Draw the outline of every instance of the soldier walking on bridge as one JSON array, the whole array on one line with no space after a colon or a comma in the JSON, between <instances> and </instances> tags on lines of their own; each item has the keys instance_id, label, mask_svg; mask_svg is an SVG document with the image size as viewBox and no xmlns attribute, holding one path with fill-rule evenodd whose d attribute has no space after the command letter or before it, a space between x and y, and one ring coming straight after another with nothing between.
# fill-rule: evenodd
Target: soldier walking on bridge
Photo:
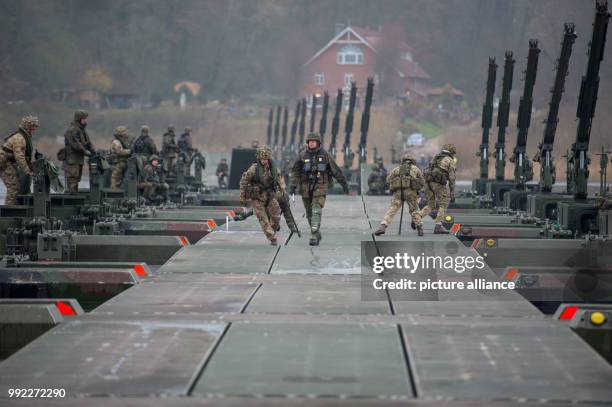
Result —
<instances>
[{"instance_id":1,"label":"soldier walking on bridge","mask_svg":"<svg viewBox=\"0 0 612 407\"><path fill-rule=\"evenodd\" d=\"M299 187L311 232L309 244L313 246L318 245L321 238L320 228L322 213L328 189L332 184L334 178L340 183L345 194L349 195L349 187L344 175L330 154L321 147L320 136L316 133L310 133L307 137L305 147L299 153L291 174L291 193L294 194Z\"/></svg>"},{"instance_id":2,"label":"soldier walking on bridge","mask_svg":"<svg viewBox=\"0 0 612 407\"><path fill-rule=\"evenodd\" d=\"M248 199L252 206L253 210L259 221L262 229L266 236L270 241L271 245L277 245L277 240L276 233L280 228L281 209L276 196L277 193L283 193L284 185L280 173L272 161L273 153L271 149L266 146L258 148L256 154L257 162L251 165L242 176L240 182L240 201L242 205L246 205Z\"/></svg>"},{"instance_id":3,"label":"soldier walking on bridge","mask_svg":"<svg viewBox=\"0 0 612 407\"><path fill-rule=\"evenodd\" d=\"M111 178L111 189L119 189L123 180L127 168L128 158L130 157L131 153L128 142L128 129L124 126L118 126L115 130L114 135L114 139L112 142L110 147L113 164Z\"/></svg>"},{"instance_id":4,"label":"soldier walking on bridge","mask_svg":"<svg viewBox=\"0 0 612 407\"><path fill-rule=\"evenodd\" d=\"M449 234L442 224L449 202L454 202L454 193L457 163L456 158L456 147L452 144L446 144L442 146L442 151L433 158L425 172L425 179L426 183L425 192L427 204L420 212L421 217L425 217L438 207L437 215L435 219L435 223L434 234ZM448 183L449 193L447 194L446 186Z\"/></svg>"},{"instance_id":5,"label":"soldier walking on bridge","mask_svg":"<svg viewBox=\"0 0 612 407\"><path fill-rule=\"evenodd\" d=\"M411 217L411 225L416 229L419 236L423 236L423 231L421 217L418 208L419 193L425 184L425 180L422 173L416 164L416 160L410 153L405 153L402 158L401 165L393 169L386 178L393 196L391 203L379 228L375 231L375 235L379 236L385 233L387 228L400 208L401 208L406 201Z\"/></svg>"},{"instance_id":6,"label":"soldier walking on bridge","mask_svg":"<svg viewBox=\"0 0 612 407\"><path fill-rule=\"evenodd\" d=\"M77 110L74 115L74 119L64 136L65 138L65 148L58 153L58 158L65 160L64 167L67 183L66 191L72 193L78 192L78 185L81 179L85 156L89 157L95 153L94 147L87 133L86 129L88 118L88 112L83 110Z\"/></svg>"},{"instance_id":7,"label":"soldier walking on bridge","mask_svg":"<svg viewBox=\"0 0 612 407\"><path fill-rule=\"evenodd\" d=\"M31 166L32 155L33 153L32 136L39 126L39 122L37 118L33 116L25 116L21 120L18 130L5 138L4 142L0 151L0 176L6 187L6 194L5 205L16 205L19 186L18 169L24 174L31 177L33 173Z\"/></svg>"}]
</instances>

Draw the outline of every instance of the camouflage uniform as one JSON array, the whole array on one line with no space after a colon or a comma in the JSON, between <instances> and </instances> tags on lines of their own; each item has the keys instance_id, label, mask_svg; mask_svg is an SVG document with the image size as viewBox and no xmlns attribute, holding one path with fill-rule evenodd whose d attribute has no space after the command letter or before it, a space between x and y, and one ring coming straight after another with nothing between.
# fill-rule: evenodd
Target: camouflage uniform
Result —
<instances>
[{"instance_id":1,"label":"camouflage uniform","mask_svg":"<svg viewBox=\"0 0 612 407\"><path fill-rule=\"evenodd\" d=\"M175 141L175 130L174 126L169 126L166 133L163 134L162 149L162 156L164 160L164 169L166 173L170 173L174 168L177 156L177 152L178 148Z\"/></svg>"},{"instance_id":2,"label":"camouflage uniform","mask_svg":"<svg viewBox=\"0 0 612 407\"><path fill-rule=\"evenodd\" d=\"M141 135L134 141L132 151L136 154L143 157L148 161L152 155L158 155L158 151L154 141L149 134L149 126L141 126Z\"/></svg>"},{"instance_id":3,"label":"camouflage uniform","mask_svg":"<svg viewBox=\"0 0 612 407\"><path fill-rule=\"evenodd\" d=\"M229 168L227 162L225 158L223 158L219 163L216 169L216 175L218 180L218 184L219 188L226 188L227 186L227 178L229 174Z\"/></svg>"},{"instance_id":4,"label":"camouflage uniform","mask_svg":"<svg viewBox=\"0 0 612 407\"><path fill-rule=\"evenodd\" d=\"M142 190L142 196L149 202L153 201L156 195L162 196L164 201L166 201L168 197L168 185L163 180L162 168L158 166L159 160L159 156L153 155L149 158L149 162L145 165L143 169L139 186Z\"/></svg>"},{"instance_id":5,"label":"camouflage uniform","mask_svg":"<svg viewBox=\"0 0 612 407\"><path fill-rule=\"evenodd\" d=\"M321 238L320 227L322 212L325 202L328 189L332 186L334 177L341 184L345 193L349 193L348 184L341 170L336 163L331 155L320 146L320 136L315 133L310 133L306 140L306 144L310 141L318 141L318 147L312 150L307 147L301 149L293 166L291 176L291 192L295 193L298 188L302 198L311 231L310 245L318 245Z\"/></svg>"},{"instance_id":6,"label":"camouflage uniform","mask_svg":"<svg viewBox=\"0 0 612 407\"><path fill-rule=\"evenodd\" d=\"M110 149L113 159L113 164L111 178L111 189L119 189L123 180L127 167L127 163L128 159L131 154L128 143L128 129L124 126L120 126L115 129L114 137L116 138L112 141Z\"/></svg>"},{"instance_id":7,"label":"camouflage uniform","mask_svg":"<svg viewBox=\"0 0 612 407\"><path fill-rule=\"evenodd\" d=\"M184 164L183 170L185 175L190 175L190 168L192 160L195 150L193 147L193 143L191 134L192 128L187 126L184 133L180 136L177 144L179 152L182 157Z\"/></svg>"},{"instance_id":8,"label":"camouflage uniform","mask_svg":"<svg viewBox=\"0 0 612 407\"><path fill-rule=\"evenodd\" d=\"M403 202L407 203L409 212L411 216L413 227L417 229L419 236L423 236L422 222L418 205L419 193L425 184L423 174L417 166L415 158L406 153L402 158L402 164L391 171L387 178L387 181L393 194L392 200L390 205L379 228L375 232L376 235L381 235L385 233L386 229L392 221L397 212L402 208Z\"/></svg>"},{"instance_id":9,"label":"camouflage uniform","mask_svg":"<svg viewBox=\"0 0 612 407\"><path fill-rule=\"evenodd\" d=\"M436 223L434 233L438 234L443 233L448 233L441 224L449 204L449 201L454 199L454 192L456 177L456 170L457 166L455 157L456 149L453 144L445 144L442 149L441 153L437 154L430 163L428 168L425 172L425 178L426 182L425 193L427 204L420 212L421 217L425 217L435 209L437 203L438 211L435 221ZM450 194L447 194L446 184L448 183Z\"/></svg>"},{"instance_id":10,"label":"camouflage uniform","mask_svg":"<svg viewBox=\"0 0 612 407\"><path fill-rule=\"evenodd\" d=\"M65 161L64 166L67 182L67 186L66 191L74 193L78 191L78 185L81 180L85 156L90 156L95 153L94 147L90 140L86 130L86 124L82 124L80 120L88 118L88 114L85 110L80 110L75 112L73 121L65 134Z\"/></svg>"},{"instance_id":11,"label":"camouflage uniform","mask_svg":"<svg viewBox=\"0 0 612 407\"><path fill-rule=\"evenodd\" d=\"M257 149L257 163L251 165L247 171L242 175L240 182L240 200L242 204L246 204L247 199L249 199L263 231L273 246L277 244L276 232L280 227L281 210L277 200L276 195L280 186L280 174L277 168L273 165L272 158L272 152L267 146ZM262 165L262 160L268 160L269 166Z\"/></svg>"},{"instance_id":12,"label":"camouflage uniform","mask_svg":"<svg viewBox=\"0 0 612 407\"><path fill-rule=\"evenodd\" d=\"M368 178L368 185L369 189L368 194L373 195L384 195L386 188L386 180L388 175L387 171L384 167L382 159L377 159L372 172Z\"/></svg>"},{"instance_id":13,"label":"camouflage uniform","mask_svg":"<svg viewBox=\"0 0 612 407\"><path fill-rule=\"evenodd\" d=\"M6 194L5 205L16 205L19 188L19 170L25 175L32 176L31 162L33 150L31 138L34 131L40 126L37 118L32 116L26 116L21 119L20 127L16 132L5 138L4 142L0 151L0 176L6 187Z\"/></svg>"}]
</instances>

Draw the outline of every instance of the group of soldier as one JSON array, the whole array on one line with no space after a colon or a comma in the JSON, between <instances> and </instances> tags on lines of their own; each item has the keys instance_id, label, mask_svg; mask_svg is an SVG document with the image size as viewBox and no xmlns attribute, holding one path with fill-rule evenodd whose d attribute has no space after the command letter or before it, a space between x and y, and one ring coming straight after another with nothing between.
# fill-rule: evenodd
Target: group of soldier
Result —
<instances>
[{"instance_id":1,"label":"group of soldier","mask_svg":"<svg viewBox=\"0 0 612 407\"><path fill-rule=\"evenodd\" d=\"M176 143L174 126L169 126L163 136L161 155L164 159L161 167L160 153L150 135L148 126L142 126L140 136L135 140L131 141L127 126L117 126L114 131L108 157L112 166L111 179L111 189L120 189L128 167L128 159L132 156L138 157L143 162L139 185L143 197L149 201L157 196L167 200L168 185L164 181L166 175L177 171L177 158L184 161L183 169L185 176L189 174L191 162L197 151L194 147L191 135L192 129L187 127ZM39 121L37 117L29 115L23 117L17 130L5 138L0 153L0 176L7 189L5 205L17 205L20 174L31 177L33 173L32 159L34 150L32 140L32 136L39 127ZM89 113L83 110L77 110L74 114L73 119L64 135L64 147L58 152L57 157L62 163L66 179L66 192L76 193L83 174L84 160L98 154L87 131Z\"/></svg>"},{"instance_id":2,"label":"group of soldier","mask_svg":"<svg viewBox=\"0 0 612 407\"><path fill-rule=\"evenodd\" d=\"M434 229L435 234L448 233L441 223L450 201L454 200L454 191L456 175L456 150L454 145L445 143L441 152L434 157L424 174L417 166L415 158L409 154L405 154L402 158L401 164L389 173L385 180L393 195L390 206L375 234L382 235L405 202L411 216L411 226L416 229L419 236L423 236L422 218L437 209L436 221ZM344 174L331 155L321 147L320 135L311 132L306 139L306 145L301 148L292 166L288 177L290 181L289 191L292 195L297 193L301 196L310 229L310 245L317 246L322 238L320 229L323 209L328 191L335 180L341 185L344 193L349 195L349 187ZM264 233L272 245L278 245L276 233L280 228L281 211L278 200L286 193L286 184L282 172L274 163L272 150L267 145L257 149L256 160L242 175L240 183L240 201L243 206L251 205ZM419 211L419 199L423 188L427 205ZM380 161L377 166L383 167Z\"/></svg>"}]
</instances>

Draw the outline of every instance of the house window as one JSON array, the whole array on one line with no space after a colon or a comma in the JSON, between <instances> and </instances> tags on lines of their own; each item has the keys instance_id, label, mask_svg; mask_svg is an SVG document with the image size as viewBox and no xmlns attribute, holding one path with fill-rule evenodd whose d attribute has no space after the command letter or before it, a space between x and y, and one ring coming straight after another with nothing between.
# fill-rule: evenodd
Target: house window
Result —
<instances>
[{"instance_id":1,"label":"house window","mask_svg":"<svg viewBox=\"0 0 612 407\"><path fill-rule=\"evenodd\" d=\"M344 83L346 87L350 87L352 82L353 82L353 73L345 73L344 78Z\"/></svg>"},{"instance_id":2,"label":"house window","mask_svg":"<svg viewBox=\"0 0 612 407\"><path fill-rule=\"evenodd\" d=\"M357 45L350 44L341 48L337 55L337 63L341 65L359 65L363 64L363 52Z\"/></svg>"},{"instance_id":3,"label":"house window","mask_svg":"<svg viewBox=\"0 0 612 407\"><path fill-rule=\"evenodd\" d=\"M315 73L314 76L315 85L322 86L325 84L325 75L322 73Z\"/></svg>"}]
</instances>

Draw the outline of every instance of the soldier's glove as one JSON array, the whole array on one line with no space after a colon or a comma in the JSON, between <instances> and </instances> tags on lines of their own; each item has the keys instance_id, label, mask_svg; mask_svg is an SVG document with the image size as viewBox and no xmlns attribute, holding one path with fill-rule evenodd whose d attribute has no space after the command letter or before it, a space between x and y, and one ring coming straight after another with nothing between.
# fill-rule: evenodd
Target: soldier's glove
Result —
<instances>
[{"instance_id":1,"label":"soldier's glove","mask_svg":"<svg viewBox=\"0 0 612 407\"><path fill-rule=\"evenodd\" d=\"M454 192L451 192L450 195L450 202L453 203L455 202L455 197Z\"/></svg>"},{"instance_id":2,"label":"soldier's glove","mask_svg":"<svg viewBox=\"0 0 612 407\"><path fill-rule=\"evenodd\" d=\"M246 206L247 204L246 198L242 197L241 196L240 201L241 206Z\"/></svg>"},{"instance_id":3,"label":"soldier's glove","mask_svg":"<svg viewBox=\"0 0 612 407\"><path fill-rule=\"evenodd\" d=\"M84 155L88 157L91 157L92 155L92 154L89 150L85 150Z\"/></svg>"},{"instance_id":4,"label":"soldier's glove","mask_svg":"<svg viewBox=\"0 0 612 407\"><path fill-rule=\"evenodd\" d=\"M343 193L346 195L350 195L348 194L350 193L348 184L344 184L342 185L343 189Z\"/></svg>"}]
</instances>

